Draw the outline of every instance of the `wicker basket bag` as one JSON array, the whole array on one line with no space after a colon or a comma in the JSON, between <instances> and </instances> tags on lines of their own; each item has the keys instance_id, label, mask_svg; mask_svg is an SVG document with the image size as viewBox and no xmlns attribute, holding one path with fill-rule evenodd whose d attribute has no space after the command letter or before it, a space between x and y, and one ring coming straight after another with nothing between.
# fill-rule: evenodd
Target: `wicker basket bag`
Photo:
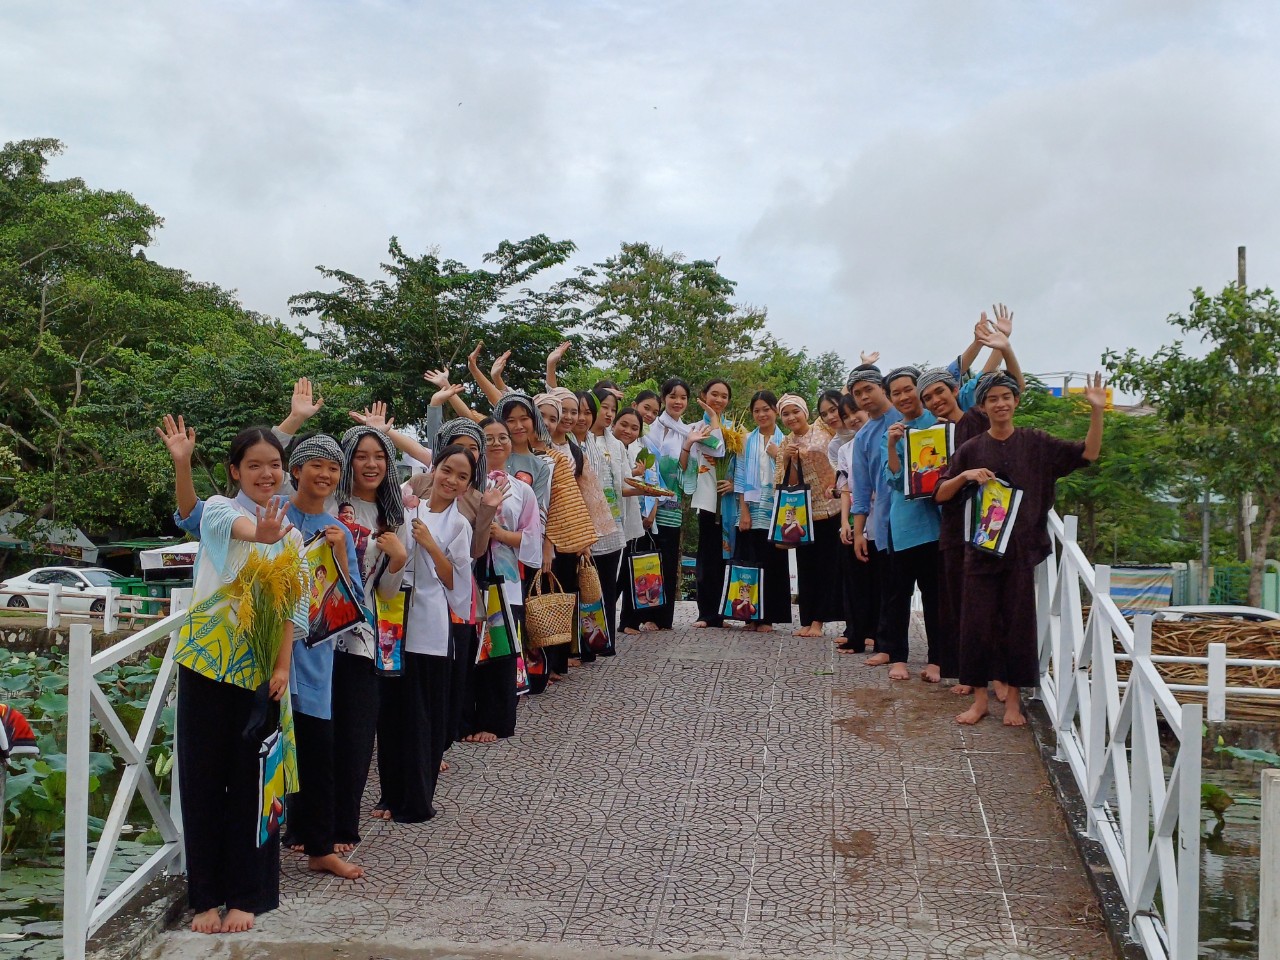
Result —
<instances>
[{"instance_id":1,"label":"wicker basket bag","mask_svg":"<svg viewBox=\"0 0 1280 960\"><path fill-rule=\"evenodd\" d=\"M578 571L578 592L581 602L589 604L602 600L602 587L597 567L591 555L583 555L580 560Z\"/></svg>"},{"instance_id":2,"label":"wicker basket bag","mask_svg":"<svg viewBox=\"0 0 1280 960\"><path fill-rule=\"evenodd\" d=\"M575 636L577 609L577 594L565 592L553 574L546 573L551 583L550 589L543 591L544 576L537 576L525 602L525 625L529 643L532 648L550 647L571 643Z\"/></svg>"}]
</instances>

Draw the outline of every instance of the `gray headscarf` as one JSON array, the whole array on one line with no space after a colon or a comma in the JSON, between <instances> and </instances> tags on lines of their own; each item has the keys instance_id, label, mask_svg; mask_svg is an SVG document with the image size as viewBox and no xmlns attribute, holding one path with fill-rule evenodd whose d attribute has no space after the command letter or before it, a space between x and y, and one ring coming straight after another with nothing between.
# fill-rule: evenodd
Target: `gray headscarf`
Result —
<instances>
[{"instance_id":1,"label":"gray headscarf","mask_svg":"<svg viewBox=\"0 0 1280 960\"><path fill-rule=\"evenodd\" d=\"M511 407L517 405L523 406L531 416L535 435L539 441L546 443L550 441L550 434L537 407L533 398L524 393L513 391L501 397L494 409L494 418L505 422L509 416Z\"/></svg>"},{"instance_id":2,"label":"gray headscarf","mask_svg":"<svg viewBox=\"0 0 1280 960\"><path fill-rule=\"evenodd\" d=\"M1015 398L1020 398L1022 390L1016 379L1003 370L999 370L983 375L979 380L975 394L975 403L979 406L983 405L989 391L997 387L1006 387L1011 390Z\"/></svg>"},{"instance_id":3,"label":"gray headscarf","mask_svg":"<svg viewBox=\"0 0 1280 960\"><path fill-rule=\"evenodd\" d=\"M483 430L469 418L461 417L450 420L442 425L433 440L432 447L433 462L445 448L456 442L457 437L466 436L474 440L478 447L478 452L475 456L476 466L471 485L477 489L483 491L487 481L486 439Z\"/></svg>"},{"instance_id":4,"label":"gray headscarf","mask_svg":"<svg viewBox=\"0 0 1280 960\"><path fill-rule=\"evenodd\" d=\"M909 377L914 384L918 383L920 372L918 368L911 365L905 365L893 369L883 378L883 385L887 392L892 382L897 379L903 377Z\"/></svg>"},{"instance_id":5,"label":"gray headscarf","mask_svg":"<svg viewBox=\"0 0 1280 960\"><path fill-rule=\"evenodd\" d=\"M920 375L916 383L918 391L922 396L927 389L936 384L942 383L952 390L958 389L959 384L956 378L947 368L931 368Z\"/></svg>"},{"instance_id":6,"label":"gray headscarf","mask_svg":"<svg viewBox=\"0 0 1280 960\"><path fill-rule=\"evenodd\" d=\"M395 530L404 522L404 509L400 485L395 473L397 454L396 448L388 436L380 431L364 425L357 425L348 429L342 436L341 444L345 461L337 491L339 503L351 498L352 492L355 453L360 442L367 436L376 437L381 444L387 458L387 469L385 477L376 489L375 498L380 514L389 528Z\"/></svg>"},{"instance_id":7,"label":"gray headscarf","mask_svg":"<svg viewBox=\"0 0 1280 960\"><path fill-rule=\"evenodd\" d=\"M334 438L325 434L315 434L298 442L294 447L289 459L289 469L293 486L297 489L297 481L292 476L293 470L312 460L325 459L338 463L341 469L345 470L345 458L342 449Z\"/></svg>"},{"instance_id":8,"label":"gray headscarf","mask_svg":"<svg viewBox=\"0 0 1280 960\"><path fill-rule=\"evenodd\" d=\"M849 375L847 385L851 389L856 383L869 382L878 385L883 385L883 378L880 369L873 365L868 364L854 369Z\"/></svg>"}]
</instances>

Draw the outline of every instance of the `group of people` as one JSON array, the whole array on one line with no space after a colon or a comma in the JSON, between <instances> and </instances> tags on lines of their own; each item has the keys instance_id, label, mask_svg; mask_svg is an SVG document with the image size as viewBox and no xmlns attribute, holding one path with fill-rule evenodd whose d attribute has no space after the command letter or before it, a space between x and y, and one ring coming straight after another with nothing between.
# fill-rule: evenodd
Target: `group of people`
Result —
<instances>
[{"instance_id":1,"label":"group of people","mask_svg":"<svg viewBox=\"0 0 1280 960\"><path fill-rule=\"evenodd\" d=\"M920 591L929 654L920 678L974 697L957 721L976 724L988 711L988 683L994 683L1008 724L1024 723L1017 688L1038 682L1032 570L1049 551L1045 522L1058 478L1099 456L1104 391L1097 377L1085 392L1093 413L1086 442L1073 443L1012 425L1024 384L1010 341L1012 315L1002 305L983 315L962 353L945 368L896 367L884 373L867 353L841 384L814 399L757 389L736 419L729 381L715 377L695 388L678 376L628 397L626 386L603 379L585 392L560 387L556 373L568 343L549 354L543 389L526 394L505 385L505 353L483 372L478 345L467 366L492 412L473 411L444 369L425 374L435 388L426 418L428 442L397 428L381 402L350 414L355 424L339 437L301 432L324 403L305 378L295 385L288 416L275 428L250 427L234 438L226 461L235 496L198 499L190 471L196 431L172 416L158 430L175 464L178 526L200 539L192 607L177 644L179 769L194 931L235 932L278 904L279 845L304 853L312 869L355 880L363 871L347 861L366 817L413 824L435 816L434 795L451 743L489 743L514 734L521 693L535 696L582 665L625 648L625 637L671 628L681 579L682 531L689 510L697 523L695 628L740 627L766 633L794 622L789 557L796 565L798 636L820 638L829 623L843 622L838 647L906 681L912 596ZM602 623L558 646L530 643L525 604L545 590L576 593L580 578L600 586ZM317 580L300 555L322 540L363 616L316 644ZM993 482L1018 493L997 551L974 549L973 492ZM263 807L265 742L272 742L288 801L282 837L239 818ZM508 656L485 659L485 588L499 585L518 638ZM379 610L403 602L398 669L388 672ZM951 423L943 448L912 455L909 432ZM629 560L660 556L654 592L640 586ZM749 564L760 589L730 596L728 571ZM361 809L376 742L380 800ZM903 478L937 466L925 496ZM783 494L804 491L803 507L781 507ZM405 479L397 469L400 454L421 468ZM979 376L969 372L983 350L989 353ZM272 630L275 647L257 641Z\"/></svg>"}]
</instances>

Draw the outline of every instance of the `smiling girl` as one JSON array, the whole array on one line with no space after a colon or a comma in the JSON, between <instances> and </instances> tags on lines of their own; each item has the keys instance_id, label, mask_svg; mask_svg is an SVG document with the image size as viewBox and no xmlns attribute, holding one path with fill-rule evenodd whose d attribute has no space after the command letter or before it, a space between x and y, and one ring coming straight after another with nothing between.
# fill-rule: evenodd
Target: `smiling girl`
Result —
<instances>
[{"instance_id":1,"label":"smiling girl","mask_svg":"<svg viewBox=\"0 0 1280 960\"><path fill-rule=\"evenodd\" d=\"M285 792L296 791L298 782L293 719L288 696L293 636L306 633L308 609L301 536L289 526L283 502L273 497L283 478L283 448L268 428L250 428L234 437L228 458L228 475L240 488L235 498L216 496L206 501L200 522L201 544L195 567L193 605L178 637L174 658L178 666L178 729L176 750L183 780L182 805L190 907L196 912L190 928L201 933L237 932L253 928L255 915L277 908L279 899L279 838L273 834L261 848L254 842L258 832L258 757L260 741L278 724L284 735ZM252 554L255 562L269 561L285 581L294 605L274 640L280 650L273 663L262 663L242 631L237 612L239 591L251 587L241 576ZM255 691L264 688L270 699L266 718L256 715ZM242 732L255 723L261 734L246 738Z\"/></svg>"},{"instance_id":2,"label":"smiling girl","mask_svg":"<svg viewBox=\"0 0 1280 960\"><path fill-rule=\"evenodd\" d=\"M403 823L424 822L435 815L434 794L444 752L448 744L452 637L451 616L469 620L472 609L472 527L458 509L457 499L470 488L477 469L475 457L460 445L450 445L436 452L430 496L407 511L414 544L405 573L413 587L406 616L403 676L393 687L379 730L379 746L388 753L388 762L381 765L383 800L393 820Z\"/></svg>"}]
</instances>

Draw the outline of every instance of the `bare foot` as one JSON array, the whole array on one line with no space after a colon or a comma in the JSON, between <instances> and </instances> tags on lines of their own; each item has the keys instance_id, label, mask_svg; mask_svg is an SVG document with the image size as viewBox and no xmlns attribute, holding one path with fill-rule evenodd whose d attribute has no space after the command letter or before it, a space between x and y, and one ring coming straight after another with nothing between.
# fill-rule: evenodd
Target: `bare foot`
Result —
<instances>
[{"instance_id":1,"label":"bare foot","mask_svg":"<svg viewBox=\"0 0 1280 960\"><path fill-rule=\"evenodd\" d=\"M964 725L972 725L978 723L981 719L987 715L988 711L984 705L981 709L976 703L968 709L956 716L957 723Z\"/></svg>"},{"instance_id":2,"label":"bare foot","mask_svg":"<svg viewBox=\"0 0 1280 960\"><path fill-rule=\"evenodd\" d=\"M442 760L440 764L439 771L441 772L445 772L449 770L450 766L446 761Z\"/></svg>"},{"instance_id":3,"label":"bare foot","mask_svg":"<svg viewBox=\"0 0 1280 960\"><path fill-rule=\"evenodd\" d=\"M641 630L644 632L656 632L661 629L655 622L648 621L641 624Z\"/></svg>"},{"instance_id":4,"label":"bare foot","mask_svg":"<svg viewBox=\"0 0 1280 960\"><path fill-rule=\"evenodd\" d=\"M349 863L335 853L320 857L308 857L308 868L316 872L328 872L342 879L356 880L364 877L364 872L362 868Z\"/></svg>"},{"instance_id":5,"label":"bare foot","mask_svg":"<svg viewBox=\"0 0 1280 960\"><path fill-rule=\"evenodd\" d=\"M971 686L963 684L955 684L950 689L950 694L961 696L969 695L973 693L973 689Z\"/></svg>"},{"instance_id":6,"label":"bare foot","mask_svg":"<svg viewBox=\"0 0 1280 960\"><path fill-rule=\"evenodd\" d=\"M582 660L579 658L570 658L568 661L568 665L571 667L582 667Z\"/></svg>"},{"instance_id":7,"label":"bare foot","mask_svg":"<svg viewBox=\"0 0 1280 960\"><path fill-rule=\"evenodd\" d=\"M895 663L891 665L888 676L890 680L910 680L910 675L909 669L906 663Z\"/></svg>"},{"instance_id":8,"label":"bare foot","mask_svg":"<svg viewBox=\"0 0 1280 960\"><path fill-rule=\"evenodd\" d=\"M461 738L461 742L472 743L478 742L478 734L469 734Z\"/></svg>"},{"instance_id":9,"label":"bare foot","mask_svg":"<svg viewBox=\"0 0 1280 960\"><path fill-rule=\"evenodd\" d=\"M334 843L334 852L341 855L353 853L356 845L349 843Z\"/></svg>"},{"instance_id":10,"label":"bare foot","mask_svg":"<svg viewBox=\"0 0 1280 960\"><path fill-rule=\"evenodd\" d=\"M295 853L303 853L305 849L304 845L300 843L291 843L286 846L288 850Z\"/></svg>"},{"instance_id":11,"label":"bare foot","mask_svg":"<svg viewBox=\"0 0 1280 960\"><path fill-rule=\"evenodd\" d=\"M385 809L381 812L380 819L386 822L393 822L393 814L389 809Z\"/></svg>"},{"instance_id":12,"label":"bare foot","mask_svg":"<svg viewBox=\"0 0 1280 960\"><path fill-rule=\"evenodd\" d=\"M553 672L549 673L549 682L554 683L558 683L566 679L564 675Z\"/></svg>"},{"instance_id":13,"label":"bare foot","mask_svg":"<svg viewBox=\"0 0 1280 960\"><path fill-rule=\"evenodd\" d=\"M891 657L885 653L877 653L868 658L864 665L872 667L881 666L891 662Z\"/></svg>"},{"instance_id":14,"label":"bare foot","mask_svg":"<svg viewBox=\"0 0 1280 960\"><path fill-rule=\"evenodd\" d=\"M927 683L939 683L941 679L939 666L932 664L927 664L925 668L921 673L921 679Z\"/></svg>"},{"instance_id":15,"label":"bare foot","mask_svg":"<svg viewBox=\"0 0 1280 960\"><path fill-rule=\"evenodd\" d=\"M195 915L190 928L193 932L205 934L214 934L222 931L222 920L218 908L212 908Z\"/></svg>"},{"instance_id":16,"label":"bare foot","mask_svg":"<svg viewBox=\"0 0 1280 960\"><path fill-rule=\"evenodd\" d=\"M389 811L384 805L380 804L373 808L369 815L370 819L375 819L380 820L389 818Z\"/></svg>"},{"instance_id":17,"label":"bare foot","mask_svg":"<svg viewBox=\"0 0 1280 960\"><path fill-rule=\"evenodd\" d=\"M254 927L254 914L236 909L229 909L221 922L220 933L235 933L247 931Z\"/></svg>"},{"instance_id":18,"label":"bare foot","mask_svg":"<svg viewBox=\"0 0 1280 960\"><path fill-rule=\"evenodd\" d=\"M754 627L754 632L763 633L769 633L774 632L774 626L771 624L759 624Z\"/></svg>"},{"instance_id":19,"label":"bare foot","mask_svg":"<svg viewBox=\"0 0 1280 960\"><path fill-rule=\"evenodd\" d=\"M499 739L495 734L485 731L474 735L472 742L484 744L494 743Z\"/></svg>"},{"instance_id":20,"label":"bare foot","mask_svg":"<svg viewBox=\"0 0 1280 960\"><path fill-rule=\"evenodd\" d=\"M996 697L999 702L1003 703L1007 702L1010 687L1005 683L1001 681L992 681Z\"/></svg>"},{"instance_id":21,"label":"bare foot","mask_svg":"<svg viewBox=\"0 0 1280 960\"><path fill-rule=\"evenodd\" d=\"M1021 709L1020 696L1017 688L1010 688L1003 721L1004 725L1016 727L1025 726L1027 722L1026 718Z\"/></svg>"},{"instance_id":22,"label":"bare foot","mask_svg":"<svg viewBox=\"0 0 1280 960\"><path fill-rule=\"evenodd\" d=\"M708 624L702 620L698 620L693 623L691 627L699 629L707 628Z\"/></svg>"},{"instance_id":23,"label":"bare foot","mask_svg":"<svg viewBox=\"0 0 1280 960\"><path fill-rule=\"evenodd\" d=\"M625 627L622 632L627 635L638 635L641 631L633 627Z\"/></svg>"}]
</instances>

